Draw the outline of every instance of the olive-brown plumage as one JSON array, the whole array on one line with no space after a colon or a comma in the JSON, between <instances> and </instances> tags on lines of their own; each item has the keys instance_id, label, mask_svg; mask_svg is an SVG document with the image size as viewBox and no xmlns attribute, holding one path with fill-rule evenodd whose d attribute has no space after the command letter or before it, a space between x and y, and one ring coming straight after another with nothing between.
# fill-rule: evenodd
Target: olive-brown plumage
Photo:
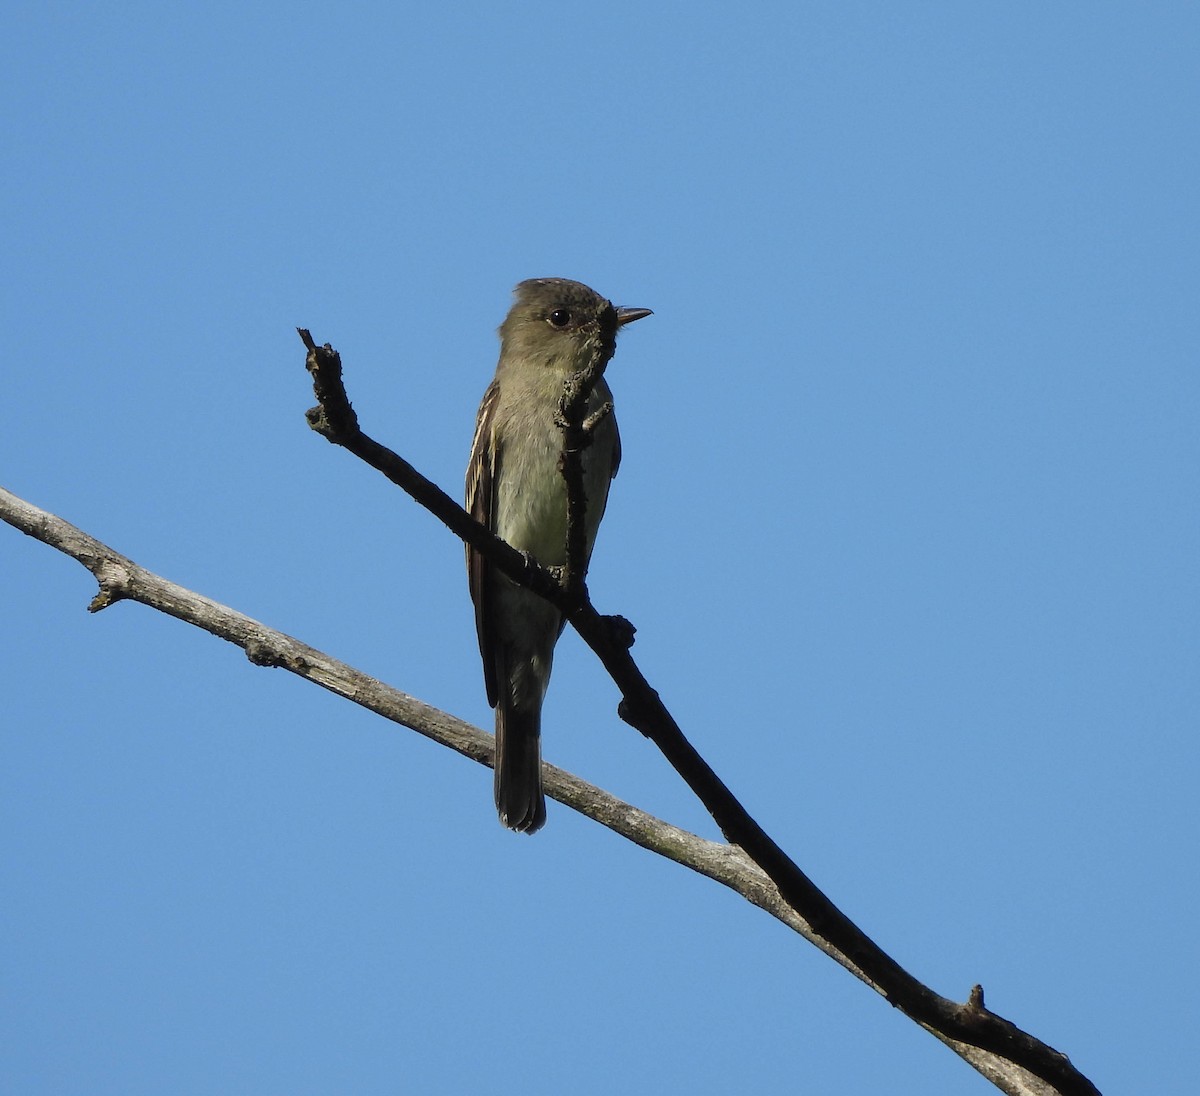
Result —
<instances>
[{"instance_id":1,"label":"olive-brown plumage","mask_svg":"<svg viewBox=\"0 0 1200 1096\"><path fill-rule=\"evenodd\" d=\"M480 404L467 475L467 510L500 537L547 567L566 563L567 495L559 463L563 433L556 420L566 378L598 359L606 362L613 354L618 327L650 314L648 309L617 308L585 285L564 278L526 280L516 287L514 304L500 329L501 351L496 373ZM550 676L554 647L564 622L554 606L495 571L480 554L467 547L467 566L488 700L495 709L496 744L495 799L501 822L515 831L533 833L544 824L546 815L541 776L540 729L542 704ZM620 458L620 444L615 417L611 412L597 422L591 445L583 452L586 546L589 557ZM590 396L589 414L613 400L607 383L601 377Z\"/></svg>"}]
</instances>

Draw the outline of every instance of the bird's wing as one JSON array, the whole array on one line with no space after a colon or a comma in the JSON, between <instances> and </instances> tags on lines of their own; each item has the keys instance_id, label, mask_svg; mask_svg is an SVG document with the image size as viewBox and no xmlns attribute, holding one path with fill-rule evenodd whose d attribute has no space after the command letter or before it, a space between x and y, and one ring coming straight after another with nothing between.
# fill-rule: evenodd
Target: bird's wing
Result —
<instances>
[{"instance_id":1,"label":"bird's wing","mask_svg":"<svg viewBox=\"0 0 1200 1096\"><path fill-rule=\"evenodd\" d=\"M466 477L466 508L474 519L494 531L495 489L498 480L500 453L495 431L495 418L499 395L499 384L493 380L485 393L479 408ZM477 635L483 663L485 684L489 705L495 708L498 698L494 653L494 639L488 616L488 587L492 579L492 572L483 556L468 545L466 549L469 589L475 608Z\"/></svg>"}]
</instances>

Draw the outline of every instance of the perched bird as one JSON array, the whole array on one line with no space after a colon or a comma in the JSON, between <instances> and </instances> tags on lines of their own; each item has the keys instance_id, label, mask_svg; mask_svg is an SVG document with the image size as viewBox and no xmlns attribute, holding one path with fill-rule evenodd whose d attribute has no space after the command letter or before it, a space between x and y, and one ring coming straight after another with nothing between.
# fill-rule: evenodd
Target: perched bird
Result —
<instances>
[{"instance_id":1,"label":"perched bird","mask_svg":"<svg viewBox=\"0 0 1200 1096\"><path fill-rule=\"evenodd\" d=\"M603 364L612 357L618 328L652 313L645 308L620 308L580 282L547 277L518 284L514 303L500 329L501 351L495 375L480 404L466 479L467 511L503 539L547 567L566 563L567 493L559 462L564 434L557 420L566 378L599 358ZM554 647L565 623L557 609L539 596L514 584L468 545L467 566L488 700L495 709L496 755L494 793L501 823L518 832L533 833L545 823L546 814L541 775L540 726L543 700L550 677ZM621 454L615 417L610 411L595 423L592 444L583 450L586 550L589 557ZM590 397L588 415L611 403L611 391L601 376Z\"/></svg>"}]
</instances>

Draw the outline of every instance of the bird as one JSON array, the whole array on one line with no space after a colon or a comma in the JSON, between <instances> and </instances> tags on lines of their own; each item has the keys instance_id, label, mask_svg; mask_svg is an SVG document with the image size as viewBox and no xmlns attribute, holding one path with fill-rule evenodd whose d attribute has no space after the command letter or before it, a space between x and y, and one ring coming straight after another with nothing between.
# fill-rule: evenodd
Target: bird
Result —
<instances>
[{"instance_id":1,"label":"bird","mask_svg":"<svg viewBox=\"0 0 1200 1096\"><path fill-rule=\"evenodd\" d=\"M513 304L499 330L501 348L495 374L480 403L466 476L466 509L478 521L515 548L549 568L566 564L567 490L559 462L564 443L559 410L567 378L596 361L602 367L613 356L618 329L653 313L647 308L618 307L586 285L566 278L535 278L516 285ZM541 771L541 711L551 672L554 648L566 622L557 608L536 594L516 585L468 545L466 551L468 576L488 702L495 710L494 798L501 823L513 831L532 834L544 826L546 814ZM586 414L596 415L590 443L583 451L585 552L589 559L622 452L609 386L601 374L591 393Z\"/></svg>"}]
</instances>

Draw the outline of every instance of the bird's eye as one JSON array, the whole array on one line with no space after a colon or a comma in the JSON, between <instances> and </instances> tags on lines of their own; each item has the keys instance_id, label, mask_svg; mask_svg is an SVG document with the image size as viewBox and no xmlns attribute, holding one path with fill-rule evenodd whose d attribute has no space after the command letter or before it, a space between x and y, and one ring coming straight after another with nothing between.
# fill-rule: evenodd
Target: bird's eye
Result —
<instances>
[{"instance_id":1,"label":"bird's eye","mask_svg":"<svg viewBox=\"0 0 1200 1096\"><path fill-rule=\"evenodd\" d=\"M569 310L564 308L558 308L551 312L548 318L550 323L555 327L560 329L566 327L569 323L571 319L571 314Z\"/></svg>"}]
</instances>

